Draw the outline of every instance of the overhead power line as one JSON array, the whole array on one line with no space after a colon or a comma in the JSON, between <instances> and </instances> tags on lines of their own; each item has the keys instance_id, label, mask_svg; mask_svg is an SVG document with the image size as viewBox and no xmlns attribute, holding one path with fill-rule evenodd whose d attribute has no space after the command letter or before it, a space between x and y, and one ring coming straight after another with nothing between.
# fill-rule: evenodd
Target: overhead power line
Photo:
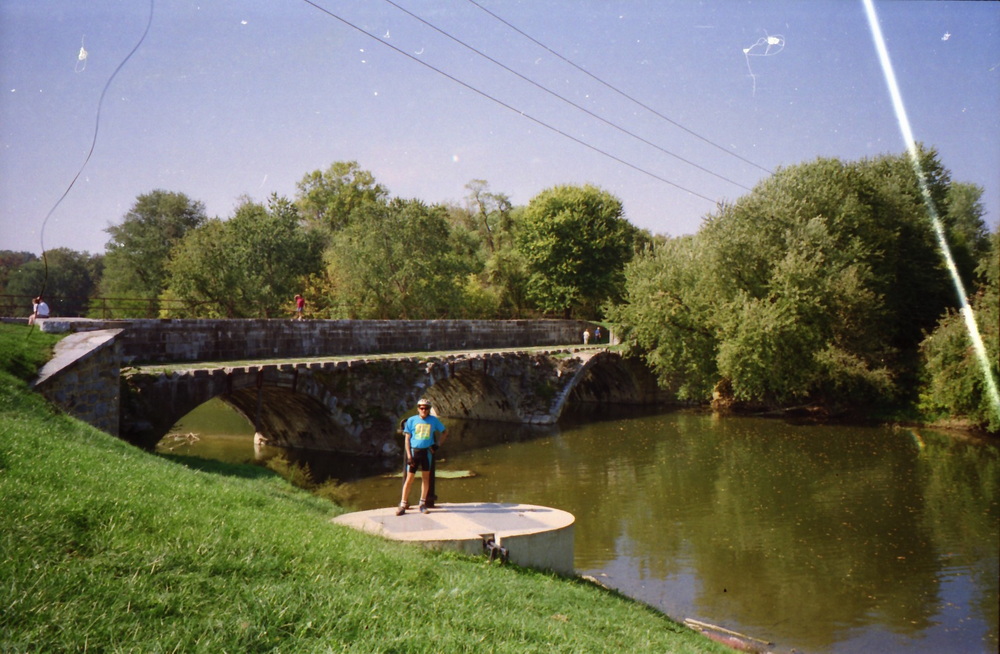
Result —
<instances>
[{"instance_id":1,"label":"overhead power line","mask_svg":"<svg viewBox=\"0 0 1000 654\"><path fill-rule=\"evenodd\" d=\"M749 187L682 157L648 140L557 93L527 77L436 26L419 16L400 6L392 0L383 0L387 3L446 37L532 85L609 126L686 164L747 191L751 191Z\"/></svg>"},{"instance_id":2,"label":"overhead power line","mask_svg":"<svg viewBox=\"0 0 1000 654\"><path fill-rule=\"evenodd\" d=\"M717 200L687 188L655 173L623 159L534 117L450 74L424 61L408 52L385 41L311 0L301 0L305 3L356 31L370 38L402 55L477 94L551 131L604 156L655 179L665 183L689 194L715 204Z\"/></svg>"},{"instance_id":3,"label":"overhead power line","mask_svg":"<svg viewBox=\"0 0 1000 654\"><path fill-rule=\"evenodd\" d=\"M720 150L728 155L736 158L769 174L773 174L773 171L742 156L684 126L602 79L518 28L506 20L490 11L474 0L467 1L506 26L607 88L650 112L656 116L704 142Z\"/></svg>"}]
</instances>

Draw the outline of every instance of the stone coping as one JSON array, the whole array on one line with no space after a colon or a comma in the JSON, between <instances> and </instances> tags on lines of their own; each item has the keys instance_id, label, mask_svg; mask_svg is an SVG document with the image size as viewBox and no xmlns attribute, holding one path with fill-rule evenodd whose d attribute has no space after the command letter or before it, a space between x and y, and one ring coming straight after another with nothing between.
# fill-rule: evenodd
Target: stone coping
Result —
<instances>
[{"instance_id":1,"label":"stone coping","mask_svg":"<svg viewBox=\"0 0 1000 654\"><path fill-rule=\"evenodd\" d=\"M34 383L36 387L68 366L85 357L113 340L122 332L121 328L104 330L73 333L60 341L55 345L52 358L42 366Z\"/></svg>"}]
</instances>

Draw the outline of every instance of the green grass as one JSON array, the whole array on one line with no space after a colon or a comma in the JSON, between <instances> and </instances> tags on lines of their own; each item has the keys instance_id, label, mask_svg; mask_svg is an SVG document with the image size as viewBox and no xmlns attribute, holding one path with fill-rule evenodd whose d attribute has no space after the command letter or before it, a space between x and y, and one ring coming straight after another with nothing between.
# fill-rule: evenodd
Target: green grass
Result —
<instances>
[{"instance_id":1,"label":"green grass","mask_svg":"<svg viewBox=\"0 0 1000 654\"><path fill-rule=\"evenodd\" d=\"M21 380L30 382L36 374L38 369L50 358L53 346L66 335L43 333L36 327L32 328L21 324L0 323L0 363L5 371Z\"/></svg>"},{"instance_id":2,"label":"green grass","mask_svg":"<svg viewBox=\"0 0 1000 654\"><path fill-rule=\"evenodd\" d=\"M603 651L720 652L728 651L644 605L586 582L392 542L329 523L341 508L295 488L267 469L148 454L58 412L10 373L7 357L0 362L0 582L0 652L463 652ZM34 346L42 359L47 343L31 338L18 347L30 362ZM2 330L0 340L10 341L13 333Z\"/></svg>"}]
</instances>

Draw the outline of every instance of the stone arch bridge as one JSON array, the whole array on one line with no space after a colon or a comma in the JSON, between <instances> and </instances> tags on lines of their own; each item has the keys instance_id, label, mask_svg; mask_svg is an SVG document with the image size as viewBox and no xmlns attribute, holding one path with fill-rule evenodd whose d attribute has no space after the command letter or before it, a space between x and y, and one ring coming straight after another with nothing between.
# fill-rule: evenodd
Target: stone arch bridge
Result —
<instances>
[{"instance_id":1,"label":"stone arch bridge","mask_svg":"<svg viewBox=\"0 0 1000 654\"><path fill-rule=\"evenodd\" d=\"M400 450L396 426L422 395L431 399L439 416L536 425L553 425L569 403L647 404L665 401L647 367L599 344L578 345L585 330L595 333L597 324L576 320L122 320L58 319L40 321L42 331L69 331L35 381L33 387L73 416L143 447L152 448L180 418L209 399L220 398L243 414L266 440L281 446L327 450L370 456L389 456Z\"/></svg>"},{"instance_id":2,"label":"stone arch bridge","mask_svg":"<svg viewBox=\"0 0 1000 654\"><path fill-rule=\"evenodd\" d=\"M654 379L644 366L606 348L560 348L458 353L441 356L389 355L316 362L284 363L167 370L138 368L122 370L121 437L151 449L181 417L204 402L218 397L244 415L268 443L285 447L326 450L365 456L398 456L401 444L395 430L400 419L408 414L421 396L431 399L439 416L541 425L555 423L569 402L633 404L657 403L661 398Z\"/></svg>"}]
</instances>

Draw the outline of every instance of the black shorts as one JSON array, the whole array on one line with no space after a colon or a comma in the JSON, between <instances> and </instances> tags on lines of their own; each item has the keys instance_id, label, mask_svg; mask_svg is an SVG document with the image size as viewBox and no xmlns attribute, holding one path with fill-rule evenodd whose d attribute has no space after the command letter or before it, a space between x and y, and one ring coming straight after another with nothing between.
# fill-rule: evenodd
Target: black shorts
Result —
<instances>
[{"instance_id":1,"label":"black shorts","mask_svg":"<svg viewBox=\"0 0 1000 654\"><path fill-rule=\"evenodd\" d=\"M411 457L412 465L407 465L407 472L414 473L420 470L430 471L432 463L432 454L430 449L424 448L415 448L411 450L412 458Z\"/></svg>"}]
</instances>

